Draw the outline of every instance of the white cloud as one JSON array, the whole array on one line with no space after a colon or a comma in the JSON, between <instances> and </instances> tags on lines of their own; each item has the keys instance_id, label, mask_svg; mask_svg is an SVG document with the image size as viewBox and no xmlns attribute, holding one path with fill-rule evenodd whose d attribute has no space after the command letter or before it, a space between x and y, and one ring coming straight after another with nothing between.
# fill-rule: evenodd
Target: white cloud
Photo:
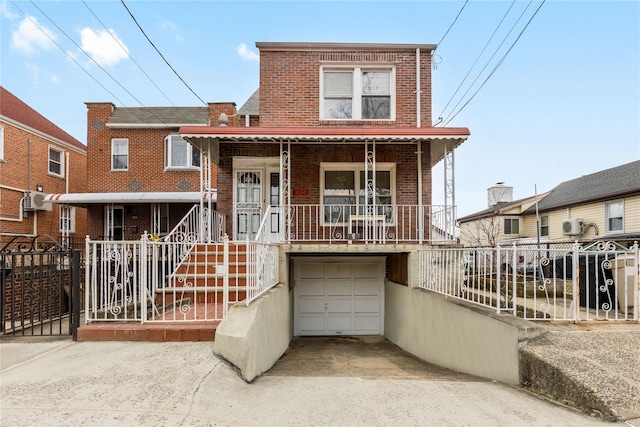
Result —
<instances>
[{"instance_id":1,"label":"white cloud","mask_svg":"<svg viewBox=\"0 0 640 427\"><path fill-rule=\"evenodd\" d=\"M236 48L236 50L238 54L243 60L252 61L259 61L259 54L256 53L252 51L247 48L246 44L242 43Z\"/></svg>"},{"instance_id":2,"label":"white cloud","mask_svg":"<svg viewBox=\"0 0 640 427\"><path fill-rule=\"evenodd\" d=\"M0 12L2 16L8 19L16 19L20 16L19 15L10 11L8 7L7 2L6 0L2 0L0 4Z\"/></svg>"},{"instance_id":3,"label":"white cloud","mask_svg":"<svg viewBox=\"0 0 640 427\"><path fill-rule=\"evenodd\" d=\"M80 31L82 49L96 62L102 66L112 66L129 57L128 49L124 44L122 40L118 38L114 30L109 30L109 33L105 30L94 31L87 27Z\"/></svg>"},{"instance_id":4,"label":"white cloud","mask_svg":"<svg viewBox=\"0 0 640 427\"><path fill-rule=\"evenodd\" d=\"M12 48L26 55L30 55L40 50L47 50L52 49L55 45L56 35L45 27L37 22L37 17L27 16L19 24L17 29L12 32Z\"/></svg>"},{"instance_id":5,"label":"white cloud","mask_svg":"<svg viewBox=\"0 0 640 427\"><path fill-rule=\"evenodd\" d=\"M180 42L184 42L185 38L181 35L179 31L179 27L173 22L167 19L163 21L161 25L164 30L167 30L175 35L176 39Z\"/></svg>"}]
</instances>

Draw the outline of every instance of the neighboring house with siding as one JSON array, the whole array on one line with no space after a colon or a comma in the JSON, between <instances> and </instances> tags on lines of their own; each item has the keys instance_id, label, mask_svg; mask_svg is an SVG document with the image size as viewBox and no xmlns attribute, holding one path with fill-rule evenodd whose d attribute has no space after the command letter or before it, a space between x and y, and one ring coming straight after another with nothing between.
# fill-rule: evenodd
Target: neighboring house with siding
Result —
<instances>
[{"instance_id":1,"label":"neighboring house with siding","mask_svg":"<svg viewBox=\"0 0 640 427\"><path fill-rule=\"evenodd\" d=\"M81 193L86 191L87 175L87 150L86 146L40 114L3 87L0 87L0 234L2 242L17 236L35 236L48 235L59 241L69 238L83 238L86 234L86 209L66 205L52 206L44 202L46 195L53 193Z\"/></svg>"},{"instance_id":2,"label":"neighboring house with siding","mask_svg":"<svg viewBox=\"0 0 640 427\"><path fill-rule=\"evenodd\" d=\"M214 165L205 183L206 191L204 197L201 191L202 153L178 135L178 129L185 125L196 125L205 126L213 123L222 112L235 117L235 103L214 103L201 107L117 107L111 103L86 103L88 109L87 117L88 179L86 193L48 195L47 200L59 204L68 204L87 207L89 219L88 233L91 239L118 240L137 240L146 232L160 238L168 233L202 197L215 205L216 169Z\"/></svg>"},{"instance_id":3,"label":"neighboring house with siding","mask_svg":"<svg viewBox=\"0 0 640 427\"><path fill-rule=\"evenodd\" d=\"M501 202L485 210L458 219L460 230L461 242L467 246L505 244L514 242L525 243L602 239L620 239L640 237L640 160L590 174L561 183L547 193L515 201ZM493 240L485 237L494 236Z\"/></svg>"}]
</instances>

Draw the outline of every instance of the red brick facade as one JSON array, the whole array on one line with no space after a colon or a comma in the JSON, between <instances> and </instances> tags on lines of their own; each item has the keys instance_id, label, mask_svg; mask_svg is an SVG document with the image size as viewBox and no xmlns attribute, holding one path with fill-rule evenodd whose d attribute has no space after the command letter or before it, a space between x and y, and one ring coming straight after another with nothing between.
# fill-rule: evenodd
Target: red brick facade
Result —
<instances>
[{"instance_id":1,"label":"red brick facade","mask_svg":"<svg viewBox=\"0 0 640 427\"><path fill-rule=\"evenodd\" d=\"M0 121L4 135L4 152L0 160L0 235L4 235L3 241L14 234L29 235L48 235L56 239L60 238L60 206L53 204L50 210L25 211L21 206L26 191L34 191L41 185L43 193L81 193L86 191L87 174L86 163L86 147L43 117L7 91L2 88L2 117ZM77 207L75 211L75 231L71 233L72 237L84 238L86 234L86 209ZM49 149L59 152L62 162L60 174L49 173Z\"/></svg>"}]
</instances>

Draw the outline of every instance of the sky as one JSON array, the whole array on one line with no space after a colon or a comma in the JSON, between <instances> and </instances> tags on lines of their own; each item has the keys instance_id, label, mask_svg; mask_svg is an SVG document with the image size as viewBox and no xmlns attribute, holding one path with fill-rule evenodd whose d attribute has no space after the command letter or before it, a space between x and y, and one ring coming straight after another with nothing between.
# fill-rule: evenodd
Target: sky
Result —
<instances>
[{"instance_id":1,"label":"sky","mask_svg":"<svg viewBox=\"0 0 640 427\"><path fill-rule=\"evenodd\" d=\"M487 189L499 181L513 187L514 200L550 190L564 181L640 159L640 1L560 1L556 0L478 1L149 1L138 0L56 1L0 0L0 84L41 114L86 144L86 102L111 102L118 106L202 106L207 102L236 102L239 109L259 85L259 54L255 42L333 42L437 44L432 75L432 106L434 122L442 117L441 125L469 128L472 136L455 151L453 173L458 218L487 208ZM444 204L444 171L442 162L433 170L433 204Z\"/></svg>"}]
</instances>

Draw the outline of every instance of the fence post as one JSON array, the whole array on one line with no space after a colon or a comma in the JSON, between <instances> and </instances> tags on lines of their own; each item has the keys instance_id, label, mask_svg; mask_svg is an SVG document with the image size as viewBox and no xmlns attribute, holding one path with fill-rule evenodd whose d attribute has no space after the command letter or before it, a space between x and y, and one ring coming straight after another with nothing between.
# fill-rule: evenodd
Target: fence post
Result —
<instances>
[{"instance_id":1,"label":"fence post","mask_svg":"<svg viewBox=\"0 0 640 427\"><path fill-rule=\"evenodd\" d=\"M514 241L512 250L513 249L511 269L512 291L511 289L512 295L513 307L512 311L514 316L518 315L517 314L517 302L516 297L517 277L518 257L516 244ZM526 288L523 292L525 299L526 297ZM507 288L508 284L507 282L505 289ZM524 287L524 281L523 279L523 289ZM509 274L509 271L506 273ZM505 299L506 301L506 294Z\"/></svg>"},{"instance_id":2,"label":"fence post","mask_svg":"<svg viewBox=\"0 0 640 427\"><path fill-rule=\"evenodd\" d=\"M574 322L579 322L580 292L579 279L580 274L579 263L579 246L577 241L573 244L572 263L572 274L573 280L574 302L574 312L573 314L574 318Z\"/></svg>"},{"instance_id":3,"label":"fence post","mask_svg":"<svg viewBox=\"0 0 640 427\"><path fill-rule=\"evenodd\" d=\"M81 302L80 297L80 251L76 250L72 250L71 255L71 294L72 306L71 321L72 337L73 341L77 341L77 330L80 324L80 306Z\"/></svg>"},{"instance_id":4,"label":"fence post","mask_svg":"<svg viewBox=\"0 0 640 427\"><path fill-rule=\"evenodd\" d=\"M225 234L223 241L223 263L224 267L223 286L223 316L226 316L228 308L229 302L229 240L228 235Z\"/></svg>"},{"instance_id":5,"label":"fence post","mask_svg":"<svg viewBox=\"0 0 640 427\"><path fill-rule=\"evenodd\" d=\"M89 235L86 235L85 240L85 324L88 323L88 320L90 312L89 310L90 306L89 302L92 294L94 291L91 284L93 283L92 279L92 275L96 274L95 272L96 266L94 262L95 258L90 250L91 246L90 243L90 239ZM94 253L96 251L94 243Z\"/></svg>"},{"instance_id":6,"label":"fence post","mask_svg":"<svg viewBox=\"0 0 640 427\"><path fill-rule=\"evenodd\" d=\"M499 314L501 310L500 296L501 280L501 248L499 244L497 245L495 266L496 270L496 309L497 313Z\"/></svg>"},{"instance_id":7,"label":"fence post","mask_svg":"<svg viewBox=\"0 0 640 427\"><path fill-rule=\"evenodd\" d=\"M144 324L147 320L147 310L148 312L147 304L148 282L148 267L150 262L147 257L149 240L146 230L141 237L140 258L139 267L140 265L140 282L138 285L139 293L138 298L140 299L141 321Z\"/></svg>"}]
</instances>

